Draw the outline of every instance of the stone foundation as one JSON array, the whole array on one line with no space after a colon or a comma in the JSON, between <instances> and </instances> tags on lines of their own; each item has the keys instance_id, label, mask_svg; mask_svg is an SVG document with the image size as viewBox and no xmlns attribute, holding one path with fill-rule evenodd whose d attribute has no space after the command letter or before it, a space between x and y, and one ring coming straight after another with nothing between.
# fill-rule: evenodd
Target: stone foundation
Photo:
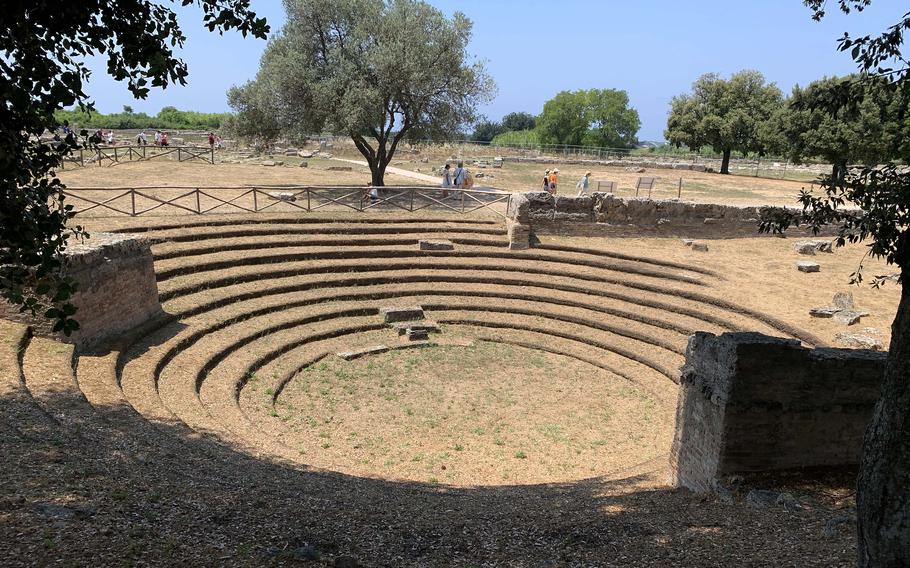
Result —
<instances>
[{"instance_id":1,"label":"stone foundation","mask_svg":"<svg viewBox=\"0 0 910 568\"><path fill-rule=\"evenodd\" d=\"M886 354L871 351L827 348L807 349L797 341L770 337L755 333L725 333L719 336L699 331L690 338L682 373L674 439L670 460L673 480L677 485L701 492L713 490L718 479L735 474L825 466L854 466L859 463L864 433L880 391Z\"/></svg>"},{"instance_id":2,"label":"stone foundation","mask_svg":"<svg viewBox=\"0 0 910 568\"><path fill-rule=\"evenodd\" d=\"M553 195L546 192L532 192L513 195L508 211L508 225L516 224L530 233L572 236L666 236L700 238L726 238L763 236L757 230L764 207L748 207L679 202L670 200L624 199L605 193L595 193L580 197ZM808 228L793 227L787 232L798 235L812 234ZM522 237L520 230L516 236Z\"/></svg>"},{"instance_id":3,"label":"stone foundation","mask_svg":"<svg viewBox=\"0 0 910 568\"><path fill-rule=\"evenodd\" d=\"M94 233L83 243L70 246L64 256L65 271L79 285L71 301L79 309L75 316L81 328L68 337L60 336L61 340L85 347L96 346L163 314L159 299L149 239L129 234ZM54 322L21 314L18 309L6 304L0 304L0 317L31 324L37 333L50 335Z\"/></svg>"}]
</instances>

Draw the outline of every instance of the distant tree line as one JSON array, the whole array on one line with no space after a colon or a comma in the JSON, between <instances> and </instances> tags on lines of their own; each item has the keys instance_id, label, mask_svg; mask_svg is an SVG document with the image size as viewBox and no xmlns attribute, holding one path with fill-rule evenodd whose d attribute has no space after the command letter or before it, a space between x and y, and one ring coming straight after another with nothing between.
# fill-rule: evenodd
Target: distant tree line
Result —
<instances>
[{"instance_id":1,"label":"distant tree line","mask_svg":"<svg viewBox=\"0 0 910 568\"><path fill-rule=\"evenodd\" d=\"M784 156L798 163L810 159L820 159L832 164L832 177L840 179L850 164L874 165L896 160L907 160L910 150L908 117L910 100L905 93L888 88L884 80L856 75L820 79L804 87L796 86L788 98L772 83L767 83L761 73L747 69L725 79L715 74L705 74L695 81L691 92L673 98L665 136L670 144L696 149L707 146L722 154L721 173L728 173L732 153ZM834 103L848 97L852 104L835 107Z\"/></svg>"},{"instance_id":2,"label":"distant tree line","mask_svg":"<svg viewBox=\"0 0 910 568\"><path fill-rule=\"evenodd\" d=\"M629 106L628 94L624 91L613 89L592 89L560 92L552 99L546 102L540 115L534 116L525 112L515 112L505 115L501 122L484 121L478 122L470 139L479 142L493 142L499 144L538 144L629 148L637 145L637 133L640 127L640 119L637 111Z\"/></svg>"},{"instance_id":3,"label":"distant tree line","mask_svg":"<svg viewBox=\"0 0 910 568\"><path fill-rule=\"evenodd\" d=\"M206 113L191 111L183 111L171 106L163 107L156 115L152 116L141 112L137 113L129 106L124 106L123 111L118 113L104 114L97 112L88 112L79 109L71 110L57 110L54 114L55 120L60 124L67 123L74 127L89 129L160 129L183 130L219 130L229 117L231 113Z\"/></svg>"}]
</instances>

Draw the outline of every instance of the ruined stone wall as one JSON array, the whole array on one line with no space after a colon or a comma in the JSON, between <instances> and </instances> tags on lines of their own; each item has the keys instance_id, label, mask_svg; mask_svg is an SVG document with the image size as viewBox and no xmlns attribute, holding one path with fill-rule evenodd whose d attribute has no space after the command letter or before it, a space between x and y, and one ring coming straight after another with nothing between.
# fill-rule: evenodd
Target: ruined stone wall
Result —
<instances>
[{"instance_id":1,"label":"ruined stone wall","mask_svg":"<svg viewBox=\"0 0 910 568\"><path fill-rule=\"evenodd\" d=\"M863 436L879 394L886 354L871 351L827 348L807 349L797 341L770 337L755 333L725 333L719 336L699 331L690 338L682 374L671 458L671 470L676 484L698 491L712 491L716 480L732 474L824 466L851 466L859 463Z\"/></svg>"},{"instance_id":2,"label":"ruined stone wall","mask_svg":"<svg viewBox=\"0 0 910 568\"><path fill-rule=\"evenodd\" d=\"M509 219L527 227L531 233L572 236L671 236L699 238L759 237L758 226L763 207L732 206L716 204L689 203L670 200L624 199L605 193L594 193L583 197L555 196L545 192L531 192L513 196L513 200L527 203L527 212L522 219L515 218L520 208L510 208ZM789 234L803 235L812 234L808 228L792 227Z\"/></svg>"},{"instance_id":3,"label":"ruined stone wall","mask_svg":"<svg viewBox=\"0 0 910 568\"><path fill-rule=\"evenodd\" d=\"M78 309L76 318L81 328L63 340L85 347L98 345L163 314L159 299L149 239L129 234L92 233L90 238L83 243L73 245L66 251L64 261L65 270L79 285L71 301ZM22 315L15 307L0 303L0 317L28 323L40 334L51 334L52 321Z\"/></svg>"}]
</instances>

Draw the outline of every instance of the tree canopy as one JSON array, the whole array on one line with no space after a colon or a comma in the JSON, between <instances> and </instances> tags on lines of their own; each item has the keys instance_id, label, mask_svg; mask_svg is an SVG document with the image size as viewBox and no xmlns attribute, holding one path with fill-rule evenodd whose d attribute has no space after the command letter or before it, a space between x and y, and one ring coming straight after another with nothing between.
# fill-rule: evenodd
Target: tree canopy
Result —
<instances>
[{"instance_id":1,"label":"tree canopy","mask_svg":"<svg viewBox=\"0 0 910 568\"><path fill-rule=\"evenodd\" d=\"M806 158L819 157L834 165L832 175L838 177L843 175L848 164L876 165L897 157L903 138L903 122L906 106L886 82L854 75L840 78L825 78L811 83L805 88L795 86L784 110L772 121L786 143L783 149L793 161L800 162ZM852 93L853 103L844 105L830 105L843 92Z\"/></svg>"},{"instance_id":2,"label":"tree canopy","mask_svg":"<svg viewBox=\"0 0 910 568\"><path fill-rule=\"evenodd\" d=\"M783 95L775 85L766 83L763 75L758 71L746 70L733 75L727 80L714 73L705 74L693 83L692 92L673 97L665 135L669 143L696 148L711 146L715 151L723 154L721 173L729 173L729 161L732 152L756 152L762 155L767 149L762 131L771 118L783 105Z\"/></svg>"},{"instance_id":3,"label":"tree canopy","mask_svg":"<svg viewBox=\"0 0 910 568\"><path fill-rule=\"evenodd\" d=\"M105 114L98 112L91 112L78 108L67 110L59 110L54 113L55 121L60 124L67 123L75 128L98 129L152 129L156 128L177 130L182 129L214 130L219 129L228 119L230 113L208 113L180 110L172 106L163 107L156 115L151 116L143 112L135 113L130 105L124 105L124 112Z\"/></svg>"},{"instance_id":4,"label":"tree canopy","mask_svg":"<svg viewBox=\"0 0 910 568\"><path fill-rule=\"evenodd\" d=\"M534 115L526 112L512 112L505 115L501 122L504 132L531 130L536 129L536 119Z\"/></svg>"},{"instance_id":5,"label":"tree canopy","mask_svg":"<svg viewBox=\"0 0 910 568\"><path fill-rule=\"evenodd\" d=\"M623 148L633 146L637 141L636 135L640 127L640 119L637 111L629 106L629 98L625 91L613 89L590 89L592 90L563 91L545 103L542 114L537 118L537 129L540 140L545 144L583 145L603 147Z\"/></svg>"},{"instance_id":6,"label":"tree canopy","mask_svg":"<svg viewBox=\"0 0 910 568\"><path fill-rule=\"evenodd\" d=\"M66 227L73 215L72 208L64 202L61 183L53 173L68 149L65 144L53 145L38 139L43 132L56 126L55 112L76 104L93 109L83 88L89 74L84 58L96 55L106 55L109 75L122 82L137 99L147 96L150 88L186 83L188 66L175 56L174 49L183 46L185 38L178 25L176 14L163 2L148 0L81 0L77 2L60 2L53 0L7 0L0 11L0 296L23 310L57 320L54 328L67 334L78 328L71 301L74 283L62 271L62 255L69 239L85 236L80 227ZM179 0L182 5L194 4L202 9L204 25L211 31L239 30L243 34L266 37L268 24L249 9L249 0Z\"/></svg>"},{"instance_id":7,"label":"tree canopy","mask_svg":"<svg viewBox=\"0 0 910 568\"><path fill-rule=\"evenodd\" d=\"M778 211L762 220L762 230L783 231L796 221L807 222L816 229L833 224L839 233L835 244L868 243L868 253L900 268L901 296L894 320L880 397L865 435L860 473L857 483L857 564L862 568L910 566L910 406L910 288L906 285L910 279L910 174L905 167L888 165L851 168L822 180L822 192L801 192L802 214ZM910 29L910 13L906 13L896 23L877 35L855 37L845 34L839 41L839 50L849 50L859 69L861 82L877 88L890 88L894 96L906 99L910 94L910 67L903 55L905 30ZM862 108L870 88L839 89L821 106L835 116L844 109ZM837 5L843 12L860 11L871 4L871 0L839 0ZM816 20L825 17L825 0L804 0ZM863 278L863 266L861 262L852 279L859 283ZM876 286L886 281L882 275L871 280Z\"/></svg>"},{"instance_id":8,"label":"tree canopy","mask_svg":"<svg viewBox=\"0 0 910 568\"><path fill-rule=\"evenodd\" d=\"M288 20L281 33L270 40L254 82L238 88L241 92L260 88L263 96L244 99L267 107L263 112L274 112L284 133L316 133L326 131L350 136L370 166L373 185L384 185L384 172L402 139L418 135L440 141L458 135L464 125L476 122L476 107L493 93L494 85L480 62L472 61L467 52L473 23L459 11L450 18L425 2L412 0L284 0ZM232 89L232 101L241 96Z\"/></svg>"}]
</instances>

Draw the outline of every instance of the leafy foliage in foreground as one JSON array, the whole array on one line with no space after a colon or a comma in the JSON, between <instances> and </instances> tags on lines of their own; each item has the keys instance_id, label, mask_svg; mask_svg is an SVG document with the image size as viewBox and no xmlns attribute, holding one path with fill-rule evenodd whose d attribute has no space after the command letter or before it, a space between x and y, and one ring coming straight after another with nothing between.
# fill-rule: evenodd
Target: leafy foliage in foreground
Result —
<instances>
[{"instance_id":1,"label":"leafy foliage in foreground","mask_svg":"<svg viewBox=\"0 0 910 568\"><path fill-rule=\"evenodd\" d=\"M32 314L40 313L55 320L55 329L68 334L78 328L71 299L75 284L62 271L62 256L69 239L86 237L81 227L66 227L74 212L64 201L61 184L53 172L69 149L65 143L43 143L38 136L57 125L55 112L78 104L84 111L93 109L83 88L89 74L85 58L105 53L110 74L115 80L124 81L134 97L145 98L151 88L186 83L187 65L173 53L185 40L174 12L165 4L149 0L82 0L64 3L54 0L7 0L0 11L0 296ZM267 23L249 10L249 0L179 0L182 5L196 4L202 11L204 25L211 31L234 29L263 38L268 32Z\"/></svg>"}]
</instances>

